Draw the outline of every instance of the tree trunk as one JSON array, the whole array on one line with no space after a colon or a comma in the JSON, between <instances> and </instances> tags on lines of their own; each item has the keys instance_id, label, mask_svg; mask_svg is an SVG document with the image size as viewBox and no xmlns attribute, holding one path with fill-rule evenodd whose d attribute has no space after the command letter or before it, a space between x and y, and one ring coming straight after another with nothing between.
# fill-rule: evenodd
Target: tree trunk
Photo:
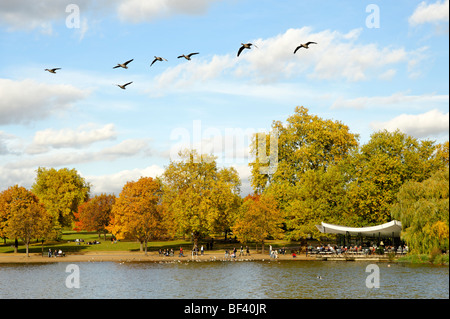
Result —
<instances>
[{"instance_id":1,"label":"tree trunk","mask_svg":"<svg viewBox=\"0 0 450 319\"><path fill-rule=\"evenodd\" d=\"M198 232L193 232L193 236L194 246L196 248L198 248L198 244L199 234Z\"/></svg>"},{"instance_id":2,"label":"tree trunk","mask_svg":"<svg viewBox=\"0 0 450 319\"><path fill-rule=\"evenodd\" d=\"M26 249L26 256L29 257L29 241L28 239L25 243Z\"/></svg>"},{"instance_id":3,"label":"tree trunk","mask_svg":"<svg viewBox=\"0 0 450 319\"><path fill-rule=\"evenodd\" d=\"M264 254L264 241L262 241L262 254Z\"/></svg>"},{"instance_id":4,"label":"tree trunk","mask_svg":"<svg viewBox=\"0 0 450 319\"><path fill-rule=\"evenodd\" d=\"M143 252L143 241L140 241L140 252Z\"/></svg>"}]
</instances>

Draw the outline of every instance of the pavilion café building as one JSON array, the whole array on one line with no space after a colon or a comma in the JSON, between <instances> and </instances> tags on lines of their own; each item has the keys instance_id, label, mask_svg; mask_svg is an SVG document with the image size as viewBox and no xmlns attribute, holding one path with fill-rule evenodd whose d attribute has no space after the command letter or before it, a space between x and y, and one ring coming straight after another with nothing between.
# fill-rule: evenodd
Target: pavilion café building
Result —
<instances>
[{"instance_id":1,"label":"pavilion caf\u00e9 building","mask_svg":"<svg viewBox=\"0 0 450 319\"><path fill-rule=\"evenodd\" d=\"M321 225L316 225L320 232L327 234L336 234L337 245L342 246L356 245L359 246L367 246L375 244L379 246L380 244L384 245L388 245L396 247L402 244L400 237L402 226L401 222L395 220L381 225L356 228L330 224L322 222Z\"/></svg>"}]
</instances>

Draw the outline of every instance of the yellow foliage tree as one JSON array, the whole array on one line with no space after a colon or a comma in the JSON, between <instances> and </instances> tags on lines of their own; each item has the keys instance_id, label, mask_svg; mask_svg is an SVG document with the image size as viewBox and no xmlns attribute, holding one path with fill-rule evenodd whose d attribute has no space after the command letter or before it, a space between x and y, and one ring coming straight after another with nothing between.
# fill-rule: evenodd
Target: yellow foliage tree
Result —
<instances>
[{"instance_id":1,"label":"yellow foliage tree","mask_svg":"<svg viewBox=\"0 0 450 319\"><path fill-rule=\"evenodd\" d=\"M179 153L181 161L172 161L163 174L164 190L164 203L170 216L173 235L193 235L194 245L198 244L198 239L217 231L224 232L229 230L234 220L234 215L240 204L239 194L240 190L240 179L235 169L231 168L219 169L214 157L200 154L193 150L184 150Z\"/></svg>"},{"instance_id":2,"label":"yellow foliage tree","mask_svg":"<svg viewBox=\"0 0 450 319\"><path fill-rule=\"evenodd\" d=\"M72 226L74 219L74 213L77 212L78 206L89 199L90 185L84 178L79 175L75 169L70 170L66 168L58 170L52 168L48 169L39 167L37 170L37 174L35 182L32 186L31 190L45 206L46 210L54 216L55 227L59 227Z\"/></svg>"}]
</instances>

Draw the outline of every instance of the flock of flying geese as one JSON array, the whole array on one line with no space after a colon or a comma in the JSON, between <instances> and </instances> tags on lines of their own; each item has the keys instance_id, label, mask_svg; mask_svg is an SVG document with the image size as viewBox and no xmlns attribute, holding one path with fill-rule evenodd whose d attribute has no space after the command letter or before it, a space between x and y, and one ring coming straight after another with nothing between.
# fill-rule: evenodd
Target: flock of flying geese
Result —
<instances>
[{"instance_id":1,"label":"flock of flying geese","mask_svg":"<svg viewBox=\"0 0 450 319\"><path fill-rule=\"evenodd\" d=\"M254 47L258 48L257 46L251 43L241 43L242 46L238 49L237 57L239 57L243 50L246 49L251 49L253 45ZM298 45L294 51L294 54L296 54L298 50L302 48L309 49L309 45L314 44L318 44L315 42L310 42L312 41ZM135 59L131 59L123 63L118 63L117 65L113 67L113 69L120 68L128 69L127 65L133 61ZM178 56L178 58L184 58L189 61L190 61L192 56L200 54L197 52L193 53L192 53L185 55ZM160 61L168 61L167 59L160 57L155 56L153 61L150 65L150 68L155 62ZM129 82L122 85L118 84L116 85L121 89L125 90L127 86L133 83L134 82ZM47 71L51 73L57 73L55 72L59 70L62 68L53 68L51 69L45 69L45 71Z\"/></svg>"}]
</instances>

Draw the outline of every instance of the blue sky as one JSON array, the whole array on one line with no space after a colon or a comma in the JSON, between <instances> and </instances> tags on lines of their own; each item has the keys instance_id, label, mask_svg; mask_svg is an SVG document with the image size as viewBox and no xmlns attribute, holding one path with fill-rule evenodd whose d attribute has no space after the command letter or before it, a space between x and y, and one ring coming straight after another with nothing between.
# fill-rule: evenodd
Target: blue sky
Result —
<instances>
[{"instance_id":1,"label":"blue sky","mask_svg":"<svg viewBox=\"0 0 450 319\"><path fill-rule=\"evenodd\" d=\"M219 166L235 166L243 181L243 193L249 192L248 143L253 132L268 131L273 120L285 121L300 104L323 118L342 121L352 132L360 134L360 144L366 143L373 132L381 129L400 130L415 137L440 142L448 140L449 119L449 27L448 0L413 1L409 0L385 1L211 0L38 0L0 1L0 191L16 184L29 187L33 184L37 167L74 168L93 185L93 192L119 193L126 182L144 176L159 176L180 148L193 147L218 156ZM240 44L249 42L258 46L236 57ZM312 40L319 44L292 54L297 45ZM112 69L115 65L134 58L127 69ZM189 61L176 57L192 52L201 52ZM168 60L150 65L156 55ZM134 81L124 91L115 85ZM43 69L61 67L55 75Z\"/></svg>"}]
</instances>

